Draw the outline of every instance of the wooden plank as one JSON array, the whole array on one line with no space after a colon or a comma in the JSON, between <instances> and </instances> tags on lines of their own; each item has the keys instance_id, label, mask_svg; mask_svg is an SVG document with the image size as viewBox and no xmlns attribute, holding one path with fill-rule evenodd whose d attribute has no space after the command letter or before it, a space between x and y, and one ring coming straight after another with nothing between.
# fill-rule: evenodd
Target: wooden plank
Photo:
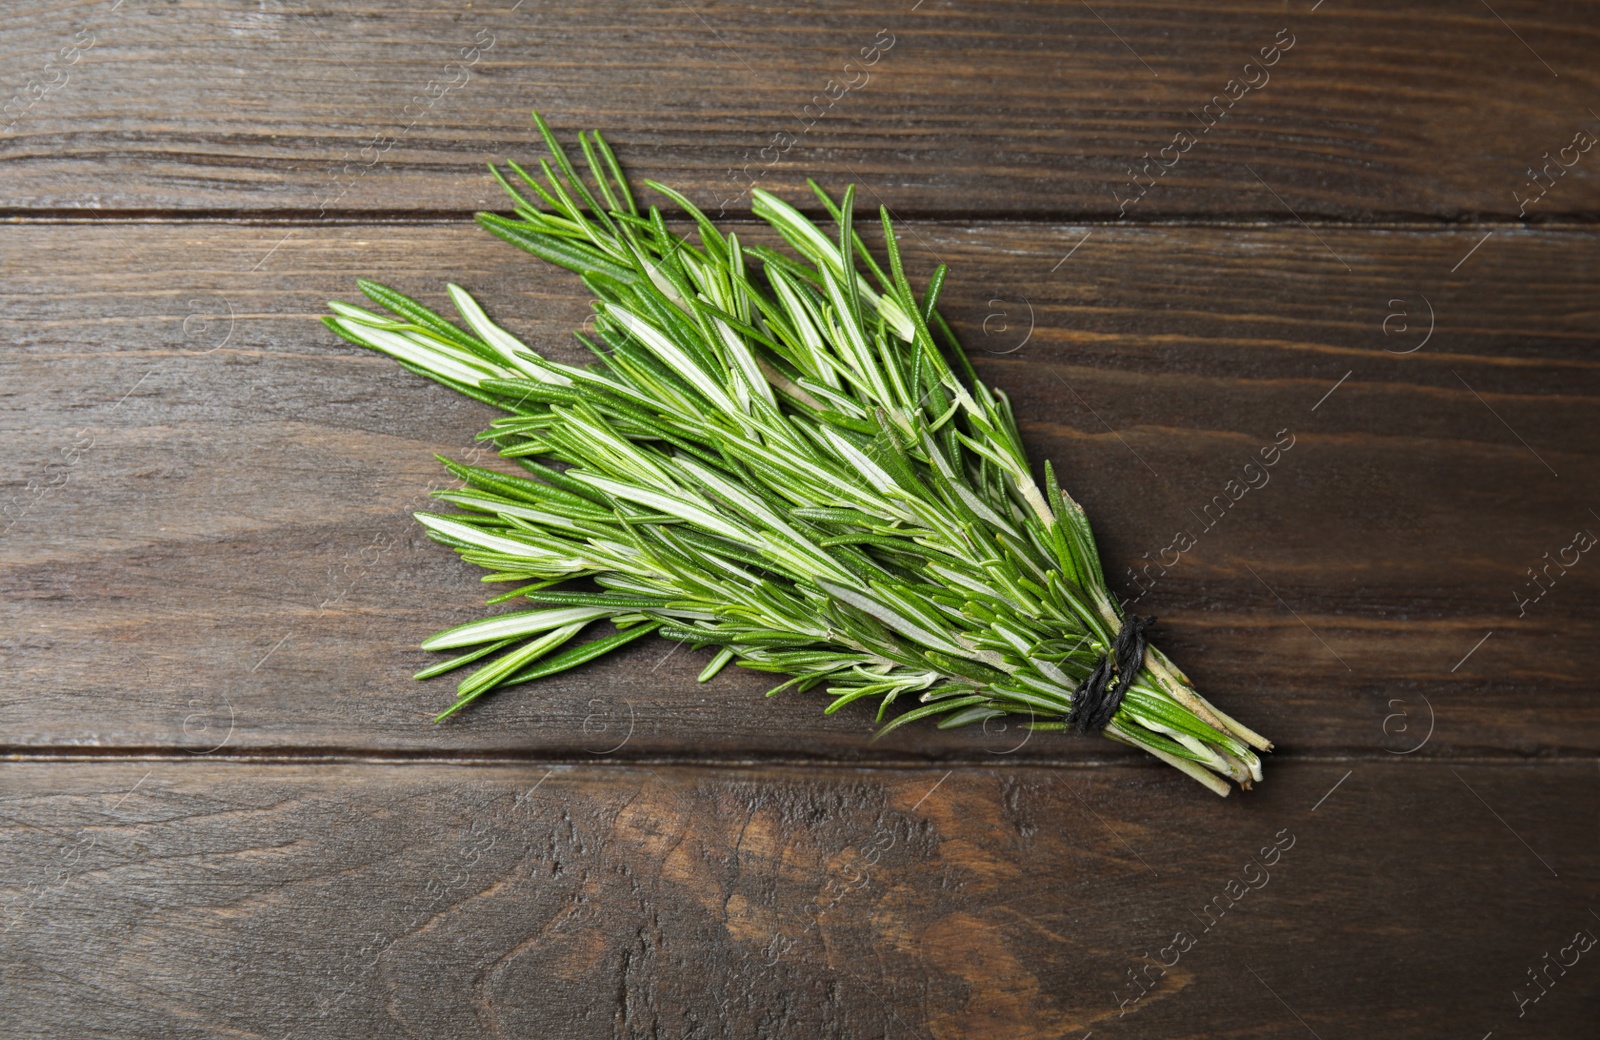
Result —
<instances>
[{"instance_id":1,"label":"wooden plank","mask_svg":"<svg viewBox=\"0 0 1600 1040\"><path fill-rule=\"evenodd\" d=\"M1591 809L1599 792L1593 765L1292 762L1261 791L1222 803L1178 777L1137 769L718 770L628 767L307 765L247 768L202 758L183 762L6 764L0 852L7 1035L388 1037L392 1035L1029 1038L1204 1035L1209 1037L1518 1035L1534 1040L1592 1035L1600 996L1600 951L1572 948L1577 933L1600 936L1592 897L1600 872ZM1547 972L1541 996L1527 972Z\"/></svg>"},{"instance_id":2,"label":"wooden plank","mask_svg":"<svg viewBox=\"0 0 1600 1040\"><path fill-rule=\"evenodd\" d=\"M0 52L6 102L0 137L6 208L14 212L79 209L343 212L460 211L503 204L481 165L489 160L538 158L526 114L537 106L564 132L597 126L611 134L633 170L742 211L752 182L794 190L808 174L836 186L857 179L890 205L916 214L1168 217L1330 218L1592 217L1600 208L1588 150L1600 126L1591 110L1599 26L1590 7L1535 0L1464 6L1458 3L1278 5L1158 1L1114 4L824 4L795 9L769 4L563 5L275 4L248 12L215 0L168 4L129 0L66 10L43 1L10 6Z\"/></svg>"},{"instance_id":3,"label":"wooden plank","mask_svg":"<svg viewBox=\"0 0 1600 1040\"><path fill-rule=\"evenodd\" d=\"M1578 529L1597 530L1597 378L1590 294L1600 262L1600 234L1584 231L1414 233L1282 228L1084 228L910 225L906 247L924 272L936 254L955 267L944 302L985 378L1012 393L1035 459L1053 458L1097 525L1108 569L1139 612L1160 616L1159 640L1218 703L1289 749L1432 755L1592 753L1600 744L1592 710L1600 569L1583 557L1538 600L1527 570L1560 555ZM1105 740L910 727L875 745L867 705L824 718L817 694L761 698L771 680L730 668L711 685L694 683L706 656L652 639L578 672L497 696L444 727L428 725L454 685L407 678L435 658L415 648L431 631L484 614L479 573L424 537L409 516L445 478L432 453L466 457L492 413L336 339L312 319L365 273L437 302L444 279L461 281L534 347L580 362L567 334L587 310L581 285L468 226L280 227L137 223L10 226L3 234L33 262L7 284L0 334L15 345L0 362L0 415L14 461L6 472L0 742L11 748L338 749L617 757L782 755L883 761L908 757L1137 758ZM1264 448L1293 437L1274 467L1243 468ZM1266 482L1234 502L1228 481ZM1180 554L1173 532L1195 538Z\"/></svg>"}]
</instances>

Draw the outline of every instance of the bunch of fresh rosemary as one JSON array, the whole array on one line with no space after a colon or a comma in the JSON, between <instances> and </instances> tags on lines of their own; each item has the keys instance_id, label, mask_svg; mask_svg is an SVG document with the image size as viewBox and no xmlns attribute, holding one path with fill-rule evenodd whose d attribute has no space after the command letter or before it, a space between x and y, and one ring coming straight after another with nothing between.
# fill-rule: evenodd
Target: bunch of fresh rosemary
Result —
<instances>
[{"instance_id":1,"label":"bunch of fresh rosemary","mask_svg":"<svg viewBox=\"0 0 1600 1040\"><path fill-rule=\"evenodd\" d=\"M1144 647L1141 619L1124 620L1109 594L1086 517L1045 464L1043 489L1032 476L1007 398L979 383L935 304L947 270L938 268L919 297L905 275L887 212L882 213L888 269L874 259L853 227L853 187L837 202L812 185L837 227L826 232L776 197L756 190L753 209L795 250L791 255L725 235L681 193L645 182L695 220L697 242L670 231L656 206L642 213L602 135L579 135L590 184L535 114L551 153L542 182L510 163L531 198L495 170L520 220L481 212L478 223L516 246L579 274L596 297L593 339L579 335L599 363L579 368L545 359L493 322L463 288L448 286L464 329L392 290L364 280L359 287L393 317L335 301L326 323L341 335L508 414L481 435L529 472L525 478L443 461L466 487L434 494L460 512L417 514L431 536L490 572L483 581L525 583L489 603L522 597L536 606L441 631L424 648L465 652L417 674L422 679L489 658L460 683L452 713L489 691L567 670L650 633L717 649L701 680L731 662L792 677L774 690L825 686L831 713L858 699L876 699L883 732L925 717L952 728L1004 715L1026 715L1035 730L1086 729L1149 751L1219 793L1259 778L1264 739L1207 703L1159 650ZM603 619L615 632L558 652L590 624Z\"/></svg>"}]
</instances>

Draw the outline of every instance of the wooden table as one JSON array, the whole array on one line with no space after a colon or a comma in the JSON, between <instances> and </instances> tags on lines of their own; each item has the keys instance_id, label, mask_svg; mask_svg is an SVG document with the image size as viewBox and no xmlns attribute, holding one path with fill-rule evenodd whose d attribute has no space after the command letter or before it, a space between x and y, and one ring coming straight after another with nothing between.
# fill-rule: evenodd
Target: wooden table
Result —
<instances>
[{"instance_id":1,"label":"wooden table","mask_svg":"<svg viewBox=\"0 0 1600 1040\"><path fill-rule=\"evenodd\" d=\"M1593 3L1374 3L750 4L121 2L10 5L0 37L6 114L0 125L4 466L0 1033L6 1037L1273 1037L1593 1037L1600 999L1599 727L1600 560L1576 547L1600 530L1600 229L1600 18ZM474 228L471 211L506 207L483 164L543 155L527 118L535 105L561 134L602 127L636 178L662 179L746 224L751 183L800 202L806 175L896 213L918 276L949 262L945 307L983 378L1011 391L1036 460L1052 458L1091 515L1117 588L1160 617L1159 641L1219 705L1278 741L1263 785L1221 801L1167 767L1101 739L909 727L874 745L866 706L824 717L818 696L761 697L766 681L735 669L699 686L705 655L658 639L433 726L448 687L412 682L422 636L483 612L478 578L409 517L447 478L432 453L468 456L491 411L335 339L314 318L367 274L436 303L458 281L538 349L574 361L584 288ZM1260 446L1293 438L1265 486L1229 491Z\"/></svg>"}]
</instances>

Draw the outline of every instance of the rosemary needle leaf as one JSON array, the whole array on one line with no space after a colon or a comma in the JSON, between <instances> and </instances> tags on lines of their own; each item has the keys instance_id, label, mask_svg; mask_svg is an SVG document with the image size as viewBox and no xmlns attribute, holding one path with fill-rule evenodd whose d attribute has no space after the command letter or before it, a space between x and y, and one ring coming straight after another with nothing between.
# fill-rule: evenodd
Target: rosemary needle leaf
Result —
<instances>
[{"instance_id":1,"label":"rosemary needle leaf","mask_svg":"<svg viewBox=\"0 0 1600 1040\"><path fill-rule=\"evenodd\" d=\"M458 703L435 718L438 722L464 707L475 699L500 685L506 678L573 637L583 628L586 622L577 622L557 629L532 640L475 672L458 685Z\"/></svg>"},{"instance_id":2,"label":"rosemary needle leaf","mask_svg":"<svg viewBox=\"0 0 1600 1040\"><path fill-rule=\"evenodd\" d=\"M431 678L463 666L471 662L501 649L515 641L514 637L487 644L484 646L452 659L437 663L414 674L412 679L421 680Z\"/></svg>"},{"instance_id":3,"label":"rosemary needle leaf","mask_svg":"<svg viewBox=\"0 0 1600 1040\"><path fill-rule=\"evenodd\" d=\"M571 669L607 653L654 631L660 627L658 622L648 622L581 645L547 659L504 680L503 685L511 685L544 677Z\"/></svg>"},{"instance_id":4,"label":"rosemary needle leaf","mask_svg":"<svg viewBox=\"0 0 1600 1040\"><path fill-rule=\"evenodd\" d=\"M465 679L444 719L487 693L577 667L652 632L717 651L698 679L708 681L729 663L790 676L773 690L826 688L830 713L862 699L878 701L879 736L926 718L947 729L1017 715L1042 732L1077 727L1147 751L1220 794L1260 779L1265 739L1207 703L1109 593L1089 522L1046 462L1042 488L1035 480L1007 397L980 382L937 305L948 270L939 265L920 292L912 284L888 211L880 207L885 263L874 257L857 230L853 186L837 201L812 184L832 224L825 228L760 188L751 205L789 252L726 235L682 193L647 183L692 220L698 244L670 229L657 206L640 207L610 147L597 132L569 155L536 113L535 123L552 156L533 173L510 162L524 189L495 171L517 217L479 212L476 222L501 239L580 276L596 298L593 329L579 338L597 357L587 369L551 361L495 323L464 288L447 286L459 323L387 287L362 279L357 288L386 314L334 301L324 322L337 334L508 414L479 438L526 472L524 477L440 460L466 486L434 495L457 513L416 513L429 536L518 588L489 602L526 596L537 607L455 626L422 642L427 650L473 649L416 674L424 679L500 653ZM610 619L615 633L553 654L593 620Z\"/></svg>"},{"instance_id":5,"label":"rosemary needle leaf","mask_svg":"<svg viewBox=\"0 0 1600 1040\"><path fill-rule=\"evenodd\" d=\"M462 625L437 634L423 642L422 648L429 650L447 649L544 632L574 623L584 623L607 615L605 608L577 607L519 612Z\"/></svg>"},{"instance_id":6,"label":"rosemary needle leaf","mask_svg":"<svg viewBox=\"0 0 1600 1040\"><path fill-rule=\"evenodd\" d=\"M734 657L735 653L731 647L724 646L717 653L710 662L697 677L697 682L708 682L717 675Z\"/></svg>"}]
</instances>

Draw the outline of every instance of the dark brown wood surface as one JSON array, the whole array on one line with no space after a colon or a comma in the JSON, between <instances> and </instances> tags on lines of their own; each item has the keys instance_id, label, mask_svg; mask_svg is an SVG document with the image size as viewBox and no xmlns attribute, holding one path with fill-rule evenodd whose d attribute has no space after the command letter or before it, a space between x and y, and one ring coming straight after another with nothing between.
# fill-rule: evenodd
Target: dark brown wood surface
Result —
<instances>
[{"instance_id":1,"label":"dark brown wood surface","mask_svg":"<svg viewBox=\"0 0 1600 1040\"><path fill-rule=\"evenodd\" d=\"M1286 763L1251 800L1216 800L1173 771L1138 767L926 769L380 765L241 765L197 757L188 761L14 764L7 802L7 1009L12 1035L77 1035L84 1020L115 1023L120 1036L788 1036L1077 1038L1102 1035L1252 1038L1367 1035L1579 1038L1592 1023L1596 948L1579 955L1573 936L1600 929L1592 897L1600 875L1591 817L1561 807L1600 797L1593 764ZM1551 968L1543 996L1526 977L1548 953L1572 966ZM62 958L72 945L96 955Z\"/></svg>"},{"instance_id":2,"label":"dark brown wood surface","mask_svg":"<svg viewBox=\"0 0 1600 1040\"><path fill-rule=\"evenodd\" d=\"M459 212L498 203L485 161L535 157L527 111L537 106L557 128L606 130L639 167L701 198L743 208L748 185L854 178L908 213L1263 218L1516 217L1539 188L1525 185L1583 130L1600 136L1600 21L1593 3L1528 0L1396 4L1342 0L1312 3L960 3L932 0L792 6L744 3L409 4L123 0L68 8L39 2L9 15L0 55L13 105L1 125L0 164L10 211L205 209L218 212ZM1590 153L1526 208L1531 217L1600 213ZM1141 175L1146 158L1171 168ZM1180 132L1194 139L1162 156Z\"/></svg>"},{"instance_id":3,"label":"dark brown wood surface","mask_svg":"<svg viewBox=\"0 0 1600 1040\"><path fill-rule=\"evenodd\" d=\"M1585 554L1540 595L1529 574L1600 523L1600 182L1589 150L1539 188L1528 180L1583 131L1600 137L1594 4L1198 4L612 5L340 6L115 1L79 6L16 4L0 27L0 273L0 1036L1040 1037L1577 1037L1600 1025L1600 949L1578 952L1575 934L1600 935L1599 564ZM500 205L482 162L541 155L525 116L536 105L561 132L601 126L634 172L722 201L737 221L775 133L797 134L756 183L797 199L807 174L899 213L914 266L952 265L943 305L984 379L1010 392L1036 462L1050 457L1089 511L1118 590L1161 619L1158 640L1217 703L1277 741L1264 784L1225 800L1113 742L1018 730L906 728L875 744L867 709L823 717L818 696L761 697L771 680L732 669L701 686L702 655L660 639L433 725L450 684L412 682L424 635L483 613L484 586L409 518L446 479L432 453L467 457L492 413L336 339L314 319L365 274L437 304L456 280L534 347L571 361L588 304L580 283L473 228L468 212ZM1155 154L1284 27L1295 39L1269 73L1119 216L1130 164ZM798 110L883 28L893 36L868 73L803 135ZM1262 445L1293 436L1266 484L1232 501L1225 489ZM1179 532L1196 540L1174 565L1155 564Z\"/></svg>"},{"instance_id":4,"label":"dark brown wood surface","mask_svg":"<svg viewBox=\"0 0 1600 1040\"><path fill-rule=\"evenodd\" d=\"M1087 228L911 223L906 234L913 259L954 265L946 306L988 381L1009 391L1037 458L1052 458L1098 525L1103 550L1124 594L1138 594L1127 568L1149 566L1182 530L1198 542L1170 571L1150 570L1140 608L1162 617L1161 641L1215 698L1290 749L1342 753L1404 747L1392 699L1439 714L1436 735L1419 753L1594 754L1600 731L1570 724L1592 697L1600 569L1577 566L1519 617L1528 568L1599 522L1600 445L1595 436L1600 374L1581 301L1600 269L1600 232L1500 231L1453 275L1449 269L1484 233L1324 231L1171 227L1095 229L1067 263L1050 270ZM6 742L20 749L227 744L230 749L464 751L634 756L771 753L792 757L976 756L1017 745L1016 731L904 731L871 747L872 707L822 716L820 694L763 699L770 677L731 669L709 685L694 682L709 654L650 640L591 669L504 694L442 727L426 721L453 697L451 679L418 685L408 676L435 658L415 648L433 630L486 613L477 572L425 537L409 515L448 482L433 453L467 457L493 412L334 338L312 320L327 299L348 296L358 271L437 303L446 278L471 286L528 341L573 363L583 360L567 333L587 312L582 284L468 225L292 228L144 222L32 225L9 233L36 260L5 303L7 419L20 469L43 493L18 496L3 545L12 680L32 694L0 703ZM1233 503L1224 488L1263 445L1294 438L1265 485ZM1060 759L1125 755L1117 745L1054 735L1029 740L1016 755ZM200 709L217 717L189 740L183 724Z\"/></svg>"}]
</instances>

